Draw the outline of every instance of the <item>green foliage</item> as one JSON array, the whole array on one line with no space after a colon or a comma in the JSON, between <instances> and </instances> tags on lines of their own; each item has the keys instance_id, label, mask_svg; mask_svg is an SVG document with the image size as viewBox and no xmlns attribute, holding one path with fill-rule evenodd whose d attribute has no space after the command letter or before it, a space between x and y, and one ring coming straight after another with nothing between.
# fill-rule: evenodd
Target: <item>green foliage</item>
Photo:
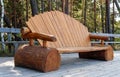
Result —
<instances>
[{"instance_id":1,"label":"green foliage","mask_svg":"<svg viewBox=\"0 0 120 77\"><path fill-rule=\"evenodd\" d=\"M86 25L88 27L90 32L94 32L95 25L97 27L97 32L102 32L102 30L103 28L102 28L102 20L101 19L103 14L103 22L105 26L105 12L106 12L105 2L100 2L100 0L96 0L96 9L94 8L94 3L93 0L87 0L87 4L85 5L85 0L68 0L74 3L71 3L69 2L71 4L70 6L72 6L72 10L70 10L70 15L78 20L83 23L84 21L85 10L84 10L86 5L86 23L88 24ZM15 27L22 27L22 26L25 26L25 22L28 19L28 17L30 17L31 16L31 7L30 7L30 3L29 0L4 0L5 10L7 16L8 16L13 27L15 26ZM49 9L51 9L51 10L56 10L57 7L57 10L62 10L62 2L61 2L62 0L36 0L37 1L38 9L40 13L43 9L44 11L48 11ZM120 32L118 31L118 24L120 24L117 22L115 23L115 32L117 32L117 33ZM96 17L94 16L94 10L96 10ZM14 21L16 23L16 26L14 25L12 23ZM94 19L96 19L96 25L94 24L95 22ZM52 2L49 2L49 1L52 1ZM101 1L103 1L103 0L101 0ZM22 23L20 24L20 22ZM102 6L102 9L101 6ZM52 7L50 8L50 7ZM57 2L56 2L57 1ZM69 8L70 9L70 8ZM14 17L15 17L15 18ZM14 18L14 19L13 18ZM20 24L20 25L19 25ZM7 25L6 26L7 26Z\"/></svg>"},{"instance_id":2,"label":"green foliage","mask_svg":"<svg viewBox=\"0 0 120 77\"><path fill-rule=\"evenodd\" d=\"M120 23L120 22L116 22L114 26L115 27L114 31L116 34L120 34L120 25L119 27Z\"/></svg>"},{"instance_id":3,"label":"green foliage","mask_svg":"<svg viewBox=\"0 0 120 77\"><path fill-rule=\"evenodd\" d=\"M5 10L5 14L9 19L11 23L11 26L14 27L18 27L19 28L25 25L26 17L26 1L24 0L4 0ZM6 27L8 26L6 25L5 25Z\"/></svg>"},{"instance_id":4,"label":"green foliage","mask_svg":"<svg viewBox=\"0 0 120 77\"><path fill-rule=\"evenodd\" d=\"M13 45L12 48L12 52L8 49L8 45L6 43L5 50L1 50L0 48L0 58L2 56L3 57L8 56L6 57L10 56L8 57L13 56L14 56L13 53ZM0 47L1 49L1 45L0 43Z\"/></svg>"},{"instance_id":5,"label":"green foliage","mask_svg":"<svg viewBox=\"0 0 120 77\"><path fill-rule=\"evenodd\" d=\"M75 0L73 5L73 9L72 16L78 20L83 20L83 9L84 5L83 5L81 0Z\"/></svg>"}]
</instances>

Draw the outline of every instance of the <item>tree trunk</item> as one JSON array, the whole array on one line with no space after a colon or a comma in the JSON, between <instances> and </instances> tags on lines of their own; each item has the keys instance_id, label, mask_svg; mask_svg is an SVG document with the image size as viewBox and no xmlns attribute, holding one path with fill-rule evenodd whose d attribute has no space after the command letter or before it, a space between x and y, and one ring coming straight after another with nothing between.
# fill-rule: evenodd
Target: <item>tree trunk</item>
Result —
<instances>
[{"instance_id":1,"label":"tree trunk","mask_svg":"<svg viewBox=\"0 0 120 77\"><path fill-rule=\"evenodd\" d=\"M101 17L102 29L103 34L105 32L104 21L104 14L103 7L103 3L102 1L100 6L101 10Z\"/></svg>"},{"instance_id":2,"label":"tree trunk","mask_svg":"<svg viewBox=\"0 0 120 77\"><path fill-rule=\"evenodd\" d=\"M61 0L62 4L62 12L66 13L65 12L65 0Z\"/></svg>"},{"instance_id":3,"label":"tree trunk","mask_svg":"<svg viewBox=\"0 0 120 77\"><path fill-rule=\"evenodd\" d=\"M65 14L69 14L69 0L65 0Z\"/></svg>"},{"instance_id":4,"label":"tree trunk","mask_svg":"<svg viewBox=\"0 0 120 77\"><path fill-rule=\"evenodd\" d=\"M45 8L44 4L44 0L41 0L41 10L42 8L41 12L43 13Z\"/></svg>"},{"instance_id":5,"label":"tree trunk","mask_svg":"<svg viewBox=\"0 0 120 77\"><path fill-rule=\"evenodd\" d=\"M4 16L4 21L9 29L10 27L11 29L10 20L5 14Z\"/></svg>"},{"instance_id":6,"label":"tree trunk","mask_svg":"<svg viewBox=\"0 0 120 77\"><path fill-rule=\"evenodd\" d=\"M60 1L58 0L56 0L56 10L59 10L60 5Z\"/></svg>"},{"instance_id":7,"label":"tree trunk","mask_svg":"<svg viewBox=\"0 0 120 77\"><path fill-rule=\"evenodd\" d=\"M96 0L94 0L94 30L96 34L96 30L97 28L96 25L97 27L96 20Z\"/></svg>"},{"instance_id":8,"label":"tree trunk","mask_svg":"<svg viewBox=\"0 0 120 77\"><path fill-rule=\"evenodd\" d=\"M2 7L1 12L1 24L0 25L2 29L3 27L3 25L4 21L3 23L4 13L4 5L3 0L1 0L1 9ZM1 41L4 42L4 33L1 33ZM5 50L5 45L6 44L2 43L2 50Z\"/></svg>"},{"instance_id":9,"label":"tree trunk","mask_svg":"<svg viewBox=\"0 0 120 77\"><path fill-rule=\"evenodd\" d=\"M87 23L86 19L86 15L87 7L87 0L84 0L84 26L85 24L87 27L86 21Z\"/></svg>"},{"instance_id":10,"label":"tree trunk","mask_svg":"<svg viewBox=\"0 0 120 77\"><path fill-rule=\"evenodd\" d=\"M114 33L114 27L115 19L114 21L115 17L115 9L114 4L116 0L113 0L113 15L112 20L113 18L112 23L112 33Z\"/></svg>"},{"instance_id":11,"label":"tree trunk","mask_svg":"<svg viewBox=\"0 0 120 77\"><path fill-rule=\"evenodd\" d=\"M13 2L12 8L13 12L12 15L13 13L12 20L12 25L15 29L17 27L16 22L17 24L16 15L16 0L12 1L11 4Z\"/></svg>"},{"instance_id":12,"label":"tree trunk","mask_svg":"<svg viewBox=\"0 0 120 77\"><path fill-rule=\"evenodd\" d=\"M72 8L73 4L73 1L75 0L70 0L69 8L69 12L72 17L73 6Z\"/></svg>"},{"instance_id":13,"label":"tree trunk","mask_svg":"<svg viewBox=\"0 0 120 77\"><path fill-rule=\"evenodd\" d=\"M31 7L32 11L32 16L36 15L37 13L38 15L38 11L37 4L36 0L30 0Z\"/></svg>"},{"instance_id":14,"label":"tree trunk","mask_svg":"<svg viewBox=\"0 0 120 77\"><path fill-rule=\"evenodd\" d=\"M52 10L52 0L48 0L48 9L49 11Z\"/></svg>"},{"instance_id":15,"label":"tree trunk","mask_svg":"<svg viewBox=\"0 0 120 77\"><path fill-rule=\"evenodd\" d=\"M106 23L105 30L106 28L106 33L111 33L110 22L110 0L106 0Z\"/></svg>"},{"instance_id":16,"label":"tree trunk","mask_svg":"<svg viewBox=\"0 0 120 77\"><path fill-rule=\"evenodd\" d=\"M26 0L26 20L28 20L28 0Z\"/></svg>"}]
</instances>

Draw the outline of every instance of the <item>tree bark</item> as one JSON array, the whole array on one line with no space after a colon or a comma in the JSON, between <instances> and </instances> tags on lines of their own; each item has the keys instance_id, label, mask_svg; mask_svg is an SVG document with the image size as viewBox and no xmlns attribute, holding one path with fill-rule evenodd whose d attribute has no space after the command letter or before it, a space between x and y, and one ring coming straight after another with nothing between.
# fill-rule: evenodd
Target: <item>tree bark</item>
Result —
<instances>
[{"instance_id":1,"label":"tree bark","mask_svg":"<svg viewBox=\"0 0 120 77\"><path fill-rule=\"evenodd\" d=\"M106 0L106 26L105 27L106 33L111 33L110 22L110 0Z\"/></svg>"},{"instance_id":2,"label":"tree bark","mask_svg":"<svg viewBox=\"0 0 120 77\"><path fill-rule=\"evenodd\" d=\"M41 12L43 13L45 8L44 4L44 0L41 0L41 8L42 8Z\"/></svg>"},{"instance_id":3,"label":"tree bark","mask_svg":"<svg viewBox=\"0 0 120 77\"><path fill-rule=\"evenodd\" d=\"M105 32L104 19L104 14L103 7L103 3L102 1L100 6L101 10L101 17L102 29L103 34Z\"/></svg>"},{"instance_id":4,"label":"tree bark","mask_svg":"<svg viewBox=\"0 0 120 77\"><path fill-rule=\"evenodd\" d=\"M26 0L26 20L28 20L28 0Z\"/></svg>"},{"instance_id":5,"label":"tree bark","mask_svg":"<svg viewBox=\"0 0 120 77\"><path fill-rule=\"evenodd\" d=\"M96 0L94 0L94 30L96 34L97 25L96 22Z\"/></svg>"},{"instance_id":6,"label":"tree bark","mask_svg":"<svg viewBox=\"0 0 120 77\"><path fill-rule=\"evenodd\" d=\"M48 0L48 9L49 11L52 10L52 0Z\"/></svg>"},{"instance_id":7,"label":"tree bark","mask_svg":"<svg viewBox=\"0 0 120 77\"><path fill-rule=\"evenodd\" d=\"M1 9L2 7L1 12L1 22L0 27L3 28L4 24L3 20L4 18L4 5L3 0L1 0ZM1 41L4 42L4 33L1 33ZM5 50L5 45L6 44L2 43L2 50Z\"/></svg>"},{"instance_id":8,"label":"tree bark","mask_svg":"<svg viewBox=\"0 0 120 77\"><path fill-rule=\"evenodd\" d=\"M84 0L84 26L85 24L87 27L86 21L87 23L86 19L86 15L87 7L87 0Z\"/></svg>"},{"instance_id":9,"label":"tree bark","mask_svg":"<svg viewBox=\"0 0 120 77\"><path fill-rule=\"evenodd\" d=\"M68 14L69 14L69 0L65 0L65 13Z\"/></svg>"},{"instance_id":10,"label":"tree bark","mask_svg":"<svg viewBox=\"0 0 120 77\"><path fill-rule=\"evenodd\" d=\"M65 0L61 0L62 4L62 12L66 13L65 12Z\"/></svg>"},{"instance_id":11,"label":"tree bark","mask_svg":"<svg viewBox=\"0 0 120 77\"><path fill-rule=\"evenodd\" d=\"M38 11L37 4L36 0L30 0L31 7L32 11L32 16L36 15L37 13L38 15Z\"/></svg>"},{"instance_id":12,"label":"tree bark","mask_svg":"<svg viewBox=\"0 0 120 77\"><path fill-rule=\"evenodd\" d=\"M56 70L60 67L61 60L60 58L60 54L57 52L59 51L54 48L49 48L37 46L33 46L23 45L20 47L19 48L15 54L15 59L14 57L15 65L16 66L20 66L27 67L38 70L43 72L47 72L51 71Z\"/></svg>"}]
</instances>

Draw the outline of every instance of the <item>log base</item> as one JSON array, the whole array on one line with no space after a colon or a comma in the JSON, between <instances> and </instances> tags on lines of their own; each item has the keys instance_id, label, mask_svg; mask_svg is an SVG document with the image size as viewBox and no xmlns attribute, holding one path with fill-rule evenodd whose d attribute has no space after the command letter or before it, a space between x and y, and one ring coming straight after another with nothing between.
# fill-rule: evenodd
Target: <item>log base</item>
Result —
<instances>
[{"instance_id":1,"label":"log base","mask_svg":"<svg viewBox=\"0 0 120 77\"><path fill-rule=\"evenodd\" d=\"M60 55L56 49L54 48L46 48L38 46L32 46L24 45L20 47L19 47L16 53L15 54L14 60L15 66L29 67L30 68L38 70L43 72L47 72L51 71L56 70L59 68L60 64Z\"/></svg>"},{"instance_id":2,"label":"log base","mask_svg":"<svg viewBox=\"0 0 120 77\"><path fill-rule=\"evenodd\" d=\"M79 58L93 59L105 60L106 61L113 60L113 56L114 58L113 54L113 50L111 46L108 46L107 50L98 51L90 52L83 52L79 53Z\"/></svg>"}]
</instances>

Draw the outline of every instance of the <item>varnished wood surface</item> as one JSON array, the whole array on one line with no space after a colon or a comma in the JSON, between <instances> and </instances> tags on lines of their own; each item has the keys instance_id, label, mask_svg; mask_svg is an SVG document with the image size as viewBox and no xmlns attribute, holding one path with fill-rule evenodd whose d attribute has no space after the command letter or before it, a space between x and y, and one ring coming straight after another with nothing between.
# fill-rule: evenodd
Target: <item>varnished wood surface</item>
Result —
<instances>
[{"instance_id":1,"label":"varnished wood surface","mask_svg":"<svg viewBox=\"0 0 120 77\"><path fill-rule=\"evenodd\" d=\"M61 53L72 53L76 52L74 53L79 52L77 53L82 52L90 52L103 50L107 50L108 47L107 46L105 47L99 47L93 46L91 47L74 47L62 48L58 48L60 54Z\"/></svg>"},{"instance_id":2,"label":"varnished wood surface","mask_svg":"<svg viewBox=\"0 0 120 77\"><path fill-rule=\"evenodd\" d=\"M15 54L14 60L15 66L19 66L26 67L38 70L39 71L46 72L56 70L60 67L61 60L60 59L60 54L57 52L59 51L54 48L48 48L44 47L36 46L22 45L24 46L19 47Z\"/></svg>"},{"instance_id":3,"label":"varnished wood surface","mask_svg":"<svg viewBox=\"0 0 120 77\"><path fill-rule=\"evenodd\" d=\"M48 47L58 48L67 47L83 47L90 46L90 42L89 33L86 27L82 24L68 15L65 14L61 12L57 11L53 11L49 12L46 12L42 14L40 14L30 18L28 22L26 22L27 26L31 29L32 32L42 33L54 35L57 39L57 41L53 43L49 42L48 43ZM40 39L39 42L41 42Z\"/></svg>"},{"instance_id":4,"label":"varnished wood surface","mask_svg":"<svg viewBox=\"0 0 120 77\"><path fill-rule=\"evenodd\" d=\"M60 49L60 53L65 52L79 52L86 51L86 52L90 51L101 50L105 48L106 47L91 47L91 44L90 39L97 39L104 40L108 40L108 37L103 36L93 35L89 33L87 27L86 27L81 23L68 15L65 14L59 11L52 11L48 12L45 12L43 13L30 18L28 22L26 22L27 26L29 27L33 34L34 32L37 33L44 33L50 35L54 35L56 37L57 41L53 43L49 42L47 44L48 47L58 48L59 51ZM103 46L104 42L104 41L102 41L101 43ZM38 41L41 43L41 42L39 39ZM27 29L26 31L28 31ZM85 48L86 47L88 48Z\"/></svg>"},{"instance_id":5,"label":"varnished wood surface","mask_svg":"<svg viewBox=\"0 0 120 77\"><path fill-rule=\"evenodd\" d=\"M16 66L20 66L32 68L45 72L56 70L60 65L60 53L79 53L79 57L86 58L92 59L91 58L103 60L113 60L113 50L111 46L102 46L99 47L91 46L91 42L90 41L91 38L104 40L108 39L107 37L103 37L92 35L89 34L87 27L86 27L82 24L73 18L61 12L57 11L49 11L51 12L46 12L41 14L35 15L36 16L30 18L26 23L29 28L29 29L23 28L21 32L22 32L22 34L23 38L27 38L30 39L30 45L26 46L23 45L22 47L18 48L17 52L15 54L15 64ZM39 43L43 42L43 45L39 46L34 46L33 39L38 39ZM101 43L102 45L104 44L103 41ZM46 42L48 41L53 41L51 42ZM41 39L42 41L39 40ZM56 42L54 42L55 40ZM57 41L56 40L57 38Z\"/></svg>"},{"instance_id":6,"label":"varnished wood surface","mask_svg":"<svg viewBox=\"0 0 120 77\"><path fill-rule=\"evenodd\" d=\"M103 36L92 34L90 32L89 37L90 35L90 39L97 39L104 40L108 40L110 38L107 36Z\"/></svg>"},{"instance_id":7,"label":"varnished wood surface","mask_svg":"<svg viewBox=\"0 0 120 77\"><path fill-rule=\"evenodd\" d=\"M46 46L58 49L59 53L68 53L79 52L77 53L84 52L101 51L105 50L104 51L107 55L108 55L110 56L105 56L105 55L103 56L107 58L110 57L112 58L106 60L112 60L113 58L113 54L112 51L111 49L110 52L111 54L105 52L109 51L108 50L109 46L104 46L104 41L101 41L102 48L100 45L100 47L96 47L92 46L91 45L90 39L95 39L106 40L109 38L104 36L93 35L88 32L88 28L78 21L68 15L65 14L59 11L51 11L49 12L45 12L41 14L35 15L35 16L30 18L26 23L29 28L33 34L34 36L35 34L33 33L43 33L49 35L54 35L56 37L57 41L55 42L49 42L45 42L48 40L44 41L44 42L43 46L48 47ZM51 39L50 40L52 39L52 41L53 41L53 39L54 38L49 38ZM40 39L39 41L38 39L39 43L41 43ZM31 37L32 39L32 35L30 35ZM26 31L28 31L27 29ZM42 39L44 40L46 39ZM26 36L27 38L27 35Z\"/></svg>"},{"instance_id":8,"label":"varnished wood surface","mask_svg":"<svg viewBox=\"0 0 120 77\"><path fill-rule=\"evenodd\" d=\"M57 40L54 35L51 35L39 33L28 33L22 36L23 38L32 39L40 39L46 41L50 41L55 42Z\"/></svg>"}]
</instances>

